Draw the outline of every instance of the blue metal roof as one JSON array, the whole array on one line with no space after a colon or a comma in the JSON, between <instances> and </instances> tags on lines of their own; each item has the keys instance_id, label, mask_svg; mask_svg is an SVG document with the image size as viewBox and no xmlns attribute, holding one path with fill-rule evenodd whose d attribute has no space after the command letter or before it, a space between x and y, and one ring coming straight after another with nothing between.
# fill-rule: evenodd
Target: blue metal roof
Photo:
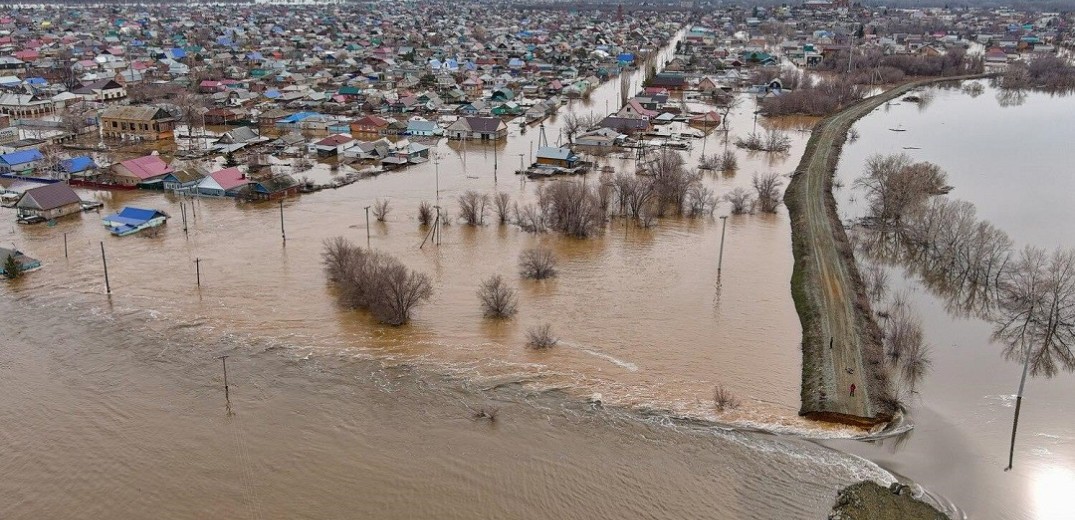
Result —
<instances>
[{"instance_id":1,"label":"blue metal roof","mask_svg":"<svg viewBox=\"0 0 1075 520\"><path fill-rule=\"evenodd\" d=\"M164 216L164 214L158 210L129 207L124 207L120 212L115 214L104 217L103 221L107 223L121 224L131 226L135 226L143 224L148 221L159 216Z\"/></svg>"},{"instance_id":2,"label":"blue metal roof","mask_svg":"<svg viewBox=\"0 0 1075 520\"><path fill-rule=\"evenodd\" d=\"M61 161L60 165L63 171L70 173L78 173L96 167L96 166L92 158L88 156L80 156Z\"/></svg>"},{"instance_id":3,"label":"blue metal roof","mask_svg":"<svg viewBox=\"0 0 1075 520\"><path fill-rule=\"evenodd\" d=\"M42 154L36 149L31 149L27 150L23 150L0 155L0 160L9 165L25 164L37 160L43 159Z\"/></svg>"}]
</instances>

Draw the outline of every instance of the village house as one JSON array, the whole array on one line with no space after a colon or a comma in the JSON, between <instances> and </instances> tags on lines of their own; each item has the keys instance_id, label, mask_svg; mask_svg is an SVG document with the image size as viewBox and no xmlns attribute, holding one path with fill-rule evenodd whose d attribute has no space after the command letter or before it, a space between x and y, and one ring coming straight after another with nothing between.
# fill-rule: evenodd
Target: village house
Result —
<instances>
[{"instance_id":1,"label":"village house","mask_svg":"<svg viewBox=\"0 0 1075 520\"><path fill-rule=\"evenodd\" d=\"M157 155L149 155L127 160L112 165L108 181L119 186L132 187L139 185L150 185L162 183L165 176L173 172L173 168L165 162Z\"/></svg>"},{"instance_id":2,"label":"village house","mask_svg":"<svg viewBox=\"0 0 1075 520\"><path fill-rule=\"evenodd\" d=\"M410 119L407 123L406 133L411 136L426 137L438 136L443 135L444 130L438 126L435 122L422 119Z\"/></svg>"},{"instance_id":3,"label":"village house","mask_svg":"<svg viewBox=\"0 0 1075 520\"><path fill-rule=\"evenodd\" d=\"M44 158L42 154L36 149L28 149L2 154L0 154L0 173L14 173L27 174L33 171Z\"/></svg>"},{"instance_id":4,"label":"village house","mask_svg":"<svg viewBox=\"0 0 1075 520\"><path fill-rule=\"evenodd\" d=\"M318 156L326 157L338 155L357 144L357 141L349 135L341 134L336 134L315 142L313 147Z\"/></svg>"},{"instance_id":5,"label":"village house","mask_svg":"<svg viewBox=\"0 0 1075 520\"><path fill-rule=\"evenodd\" d=\"M101 113L101 131L105 137L118 138L133 136L148 140L171 139L176 121L167 111L161 108L150 106L114 106Z\"/></svg>"},{"instance_id":6,"label":"village house","mask_svg":"<svg viewBox=\"0 0 1075 520\"><path fill-rule=\"evenodd\" d=\"M574 167L580 158L567 147L555 147L547 146L545 147L539 147L535 155L536 163L540 165L553 166L567 168Z\"/></svg>"},{"instance_id":7,"label":"village house","mask_svg":"<svg viewBox=\"0 0 1075 520\"><path fill-rule=\"evenodd\" d=\"M82 84L71 91L72 93L80 96L87 101L102 102L107 102L121 99L127 97L127 90L124 86L112 79L103 79L96 81Z\"/></svg>"},{"instance_id":8,"label":"village house","mask_svg":"<svg viewBox=\"0 0 1075 520\"><path fill-rule=\"evenodd\" d=\"M4 93L0 95L0 113L7 114L17 118L35 118L45 116L55 112L55 104L50 98L41 96L35 94L15 93Z\"/></svg>"},{"instance_id":9,"label":"village house","mask_svg":"<svg viewBox=\"0 0 1075 520\"><path fill-rule=\"evenodd\" d=\"M449 138L454 139L489 140L493 140L506 139L508 127L500 118L492 117L461 117L447 128L447 134Z\"/></svg>"},{"instance_id":10,"label":"village house","mask_svg":"<svg viewBox=\"0 0 1075 520\"><path fill-rule=\"evenodd\" d=\"M236 167L232 167L216 171L211 173L199 182L196 189L196 193L201 196L220 197L235 197L251 181Z\"/></svg>"},{"instance_id":11,"label":"village house","mask_svg":"<svg viewBox=\"0 0 1075 520\"><path fill-rule=\"evenodd\" d=\"M264 180L254 181L242 188L239 193L239 197L249 200L261 201L277 199L295 195L298 193L301 186L294 178L286 174L276 175Z\"/></svg>"},{"instance_id":12,"label":"village house","mask_svg":"<svg viewBox=\"0 0 1075 520\"><path fill-rule=\"evenodd\" d=\"M0 276L7 276L10 274L6 272L5 265L9 256L13 260L18 267L18 272L23 273L35 270L41 267L41 262L24 254L19 250L0 247Z\"/></svg>"},{"instance_id":13,"label":"village house","mask_svg":"<svg viewBox=\"0 0 1075 520\"><path fill-rule=\"evenodd\" d=\"M163 189L168 191L183 192L189 191L197 187L200 182L204 179L204 175L193 168L183 168L169 173L162 178L162 183Z\"/></svg>"},{"instance_id":14,"label":"village house","mask_svg":"<svg viewBox=\"0 0 1075 520\"><path fill-rule=\"evenodd\" d=\"M54 183L26 190L15 205L19 217L35 216L50 220L74 214L78 214L81 210L81 200L71 187L64 183Z\"/></svg>"},{"instance_id":15,"label":"village house","mask_svg":"<svg viewBox=\"0 0 1075 520\"><path fill-rule=\"evenodd\" d=\"M352 135L364 134L371 135L382 135L389 125L389 121L383 118L373 115L367 115L350 123L350 131Z\"/></svg>"}]
</instances>

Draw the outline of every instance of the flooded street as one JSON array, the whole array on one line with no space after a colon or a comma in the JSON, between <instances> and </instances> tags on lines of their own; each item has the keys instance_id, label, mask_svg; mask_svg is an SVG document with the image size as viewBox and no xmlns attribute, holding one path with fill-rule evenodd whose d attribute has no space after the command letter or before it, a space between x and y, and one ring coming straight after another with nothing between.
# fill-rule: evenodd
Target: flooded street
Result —
<instances>
[{"instance_id":1,"label":"flooded street","mask_svg":"<svg viewBox=\"0 0 1075 520\"><path fill-rule=\"evenodd\" d=\"M953 317L946 309L944 300L923 286L917 276L898 268L889 269L890 292L904 291L914 313L921 318L926 342L932 345L933 366L912 400L912 420L917 426L906 441L871 445L838 441L829 444L873 460L895 473L911 476L928 489L951 499L972 518L996 519L1073 518L1068 495L1075 486L1075 408L1070 397L1075 390L1075 378L1065 372L1050 380L1039 378L1028 381L1021 414L1013 471L1005 472L1020 365L1003 359L1000 345L989 340L993 325L980 319ZM989 87L975 98L954 88L928 90L929 105L922 107L906 102L881 107L855 125L862 138L845 146L837 176L845 185L836 195L842 218L854 219L864 210L851 184L862 172L867 157L874 153L907 153L917 161L932 161L948 173L948 182L955 189L947 196L975 203L979 215L1009 234L1018 249L1024 245L1075 247L1075 236L1070 231L1072 191L1075 181L1070 171L1072 128L1067 121L1075 107L1075 98L1027 92L1020 106L1011 106L1011 97Z\"/></svg>"}]
</instances>

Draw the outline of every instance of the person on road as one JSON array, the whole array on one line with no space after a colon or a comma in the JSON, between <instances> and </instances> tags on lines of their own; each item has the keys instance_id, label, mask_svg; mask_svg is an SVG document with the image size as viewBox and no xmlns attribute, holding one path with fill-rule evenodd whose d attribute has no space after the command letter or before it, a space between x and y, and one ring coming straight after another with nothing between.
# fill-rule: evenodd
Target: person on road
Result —
<instances>
[{"instance_id":1,"label":"person on road","mask_svg":"<svg viewBox=\"0 0 1075 520\"><path fill-rule=\"evenodd\" d=\"M850 396L852 397L856 396L855 395L856 386L853 382L850 386Z\"/></svg>"}]
</instances>

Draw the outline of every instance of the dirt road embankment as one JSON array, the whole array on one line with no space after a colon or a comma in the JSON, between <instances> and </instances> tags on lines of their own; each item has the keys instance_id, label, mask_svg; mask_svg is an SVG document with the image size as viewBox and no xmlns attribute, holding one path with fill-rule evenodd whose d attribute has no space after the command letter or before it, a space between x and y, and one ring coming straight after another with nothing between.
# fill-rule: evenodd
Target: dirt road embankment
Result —
<instances>
[{"instance_id":1,"label":"dirt road embankment","mask_svg":"<svg viewBox=\"0 0 1075 520\"><path fill-rule=\"evenodd\" d=\"M895 411L888 374L884 364L881 332L875 320L845 231L838 217L832 191L832 181L844 141L852 124L885 102L899 97L913 89L933 83L977 78L982 76L963 77L912 81L860 101L822 120L816 125L784 198L791 218L794 265L791 288L803 330L803 365L800 414L817 419L868 426L890 420Z\"/></svg>"}]
</instances>

